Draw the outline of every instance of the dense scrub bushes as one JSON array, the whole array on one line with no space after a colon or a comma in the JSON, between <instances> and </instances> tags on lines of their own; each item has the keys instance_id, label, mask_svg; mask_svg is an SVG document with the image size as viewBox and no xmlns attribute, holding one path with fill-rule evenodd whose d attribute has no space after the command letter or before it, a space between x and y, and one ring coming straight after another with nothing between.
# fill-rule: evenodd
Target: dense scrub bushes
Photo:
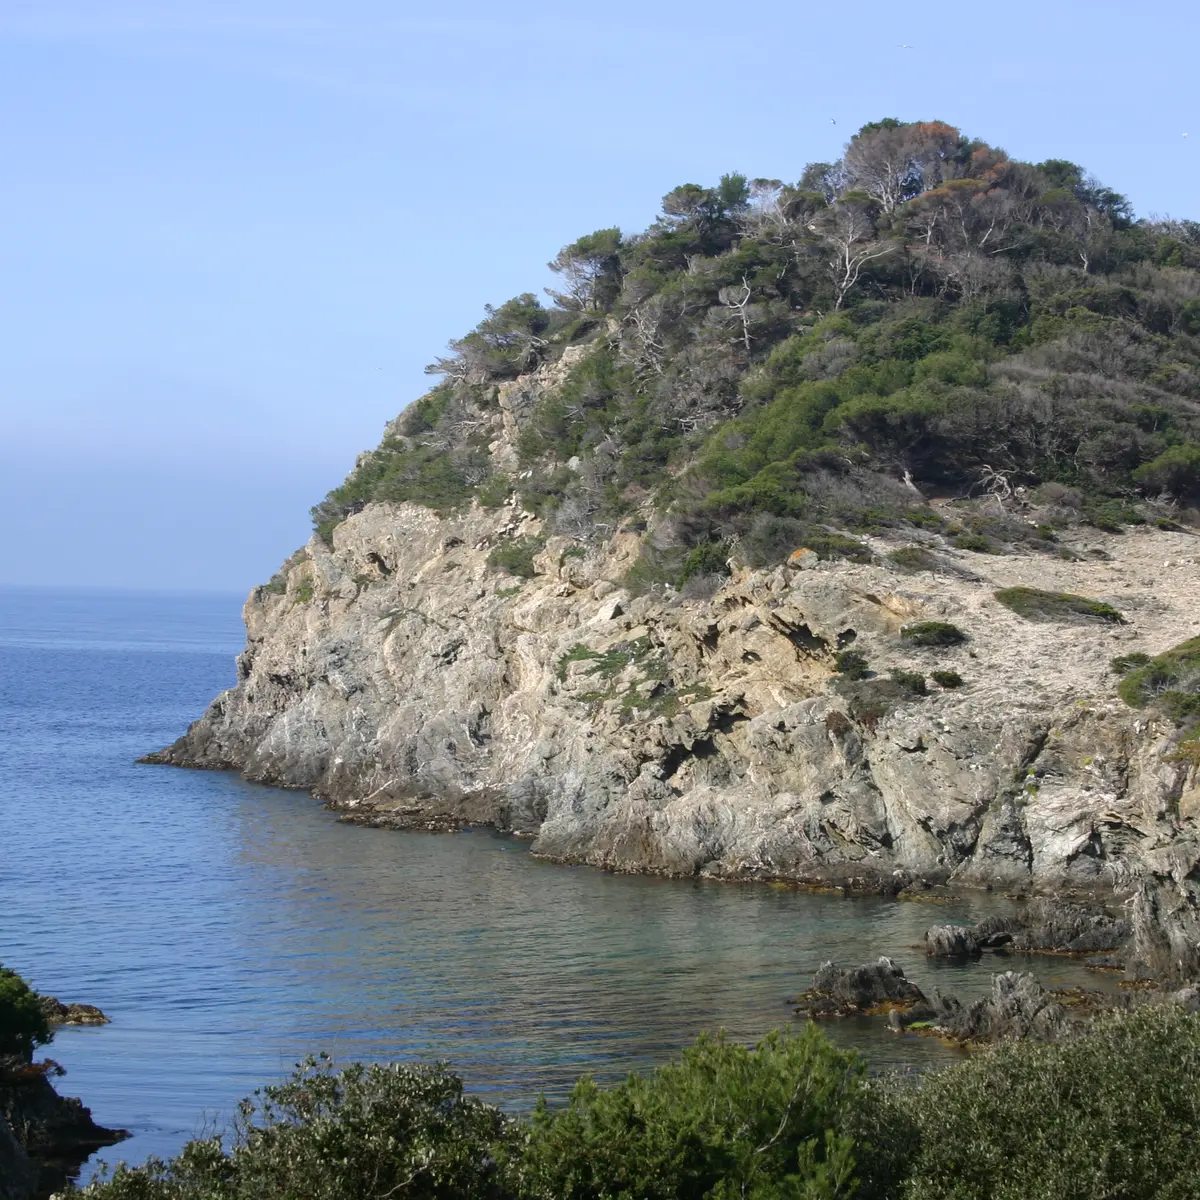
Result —
<instances>
[{"instance_id":1,"label":"dense scrub bushes","mask_svg":"<svg viewBox=\"0 0 1200 1200\"><path fill-rule=\"evenodd\" d=\"M1146 518L1145 502L1200 505L1200 222L1134 219L1127 202L1069 162L1023 163L942 123L886 121L863 126L838 163L809 165L794 184L728 174L713 188L687 184L664 196L661 216L642 234L601 229L562 249L550 266L563 281L547 306L528 292L496 308L430 368L442 381L392 423L383 442L313 512L320 534L369 501L417 501L439 510L510 494L489 453L502 385L581 346L561 386L541 393L519 422L520 502L574 537L603 532L631 513L664 513L678 547L726 542L750 559L779 561L780 536L763 536L764 517L817 527L868 531L935 521L923 498L934 493L1008 501L1050 482L1069 500L1060 511L1109 529ZM958 530L959 548L994 552L1013 538L1040 545L1023 522Z\"/></svg>"},{"instance_id":2,"label":"dense scrub bushes","mask_svg":"<svg viewBox=\"0 0 1200 1200\"><path fill-rule=\"evenodd\" d=\"M44 1009L37 994L19 974L0 965L0 1066L5 1059L25 1063L29 1062L35 1048L50 1041L52 1034Z\"/></svg>"},{"instance_id":3,"label":"dense scrub bushes","mask_svg":"<svg viewBox=\"0 0 1200 1200\"><path fill-rule=\"evenodd\" d=\"M229 1136L194 1140L175 1160L119 1169L82 1192L93 1200L378 1200L397 1197L527 1200L731 1200L735 1197L882 1200L1089 1200L1104 1196L1143 1200L1193 1197L1200 1172L1200 1018L1171 1005L1099 1017L1086 1034L1060 1044L1007 1043L917 1080L868 1080L860 1055L836 1048L811 1024L792 1034L772 1034L752 1049L705 1037L670 1067L605 1088L583 1078L561 1109L540 1104L529 1120L513 1118L464 1094L461 1081L444 1067L352 1066L337 1071L326 1059L302 1063L290 1080L246 1100Z\"/></svg>"}]
</instances>

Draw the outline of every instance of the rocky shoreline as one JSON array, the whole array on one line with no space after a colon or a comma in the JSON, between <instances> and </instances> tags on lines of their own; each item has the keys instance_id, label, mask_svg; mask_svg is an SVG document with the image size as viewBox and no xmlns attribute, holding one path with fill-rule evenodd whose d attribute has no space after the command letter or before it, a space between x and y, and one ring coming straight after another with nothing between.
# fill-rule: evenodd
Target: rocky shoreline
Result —
<instances>
[{"instance_id":1,"label":"rocky shoreline","mask_svg":"<svg viewBox=\"0 0 1200 1200\"><path fill-rule=\"evenodd\" d=\"M66 1186L92 1152L116 1144L130 1136L127 1131L103 1127L94 1121L90 1110L79 1099L58 1094L50 1079L64 1075L62 1068L50 1058L37 1063L24 1056L0 1059L0 1200L42 1200ZM37 997L50 1025L103 1025L110 1020L98 1007L85 1004L66 1004L51 996Z\"/></svg>"}]
</instances>

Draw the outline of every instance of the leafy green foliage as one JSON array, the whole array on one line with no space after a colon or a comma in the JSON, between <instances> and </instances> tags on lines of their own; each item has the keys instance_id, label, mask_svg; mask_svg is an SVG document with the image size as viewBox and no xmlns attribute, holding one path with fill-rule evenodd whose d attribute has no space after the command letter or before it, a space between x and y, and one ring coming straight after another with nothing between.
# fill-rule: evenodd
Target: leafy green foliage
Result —
<instances>
[{"instance_id":1,"label":"leafy green foliage","mask_svg":"<svg viewBox=\"0 0 1200 1200\"><path fill-rule=\"evenodd\" d=\"M1151 661L1150 656L1143 652L1133 652L1116 656L1111 660L1110 665L1113 672L1118 675L1125 675L1136 668L1144 666Z\"/></svg>"},{"instance_id":2,"label":"leafy green foliage","mask_svg":"<svg viewBox=\"0 0 1200 1200\"><path fill-rule=\"evenodd\" d=\"M685 585L690 578L708 575L726 576L730 574L728 563L729 548L725 543L703 542L693 547L684 557L679 576L679 586Z\"/></svg>"},{"instance_id":3,"label":"leafy green foliage","mask_svg":"<svg viewBox=\"0 0 1200 1200\"><path fill-rule=\"evenodd\" d=\"M1185 724L1200 716L1200 637L1188 640L1141 664L1135 665L1118 684L1118 693L1125 702L1135 708L1153 707L1179 723Z\"/></svg>"},{"instance_id":4,"label":"leafy green foliage","mask_svg":"<svg viewBox=\"0 0 1200 1200\"><path fill-rule=\"evenodd\" d=\"M564 1110L555 1112L543 1103L534 1114L528 1161L534 1193L559 1200L600 1200L607 1197L646 1200L792 1196L815 1200L849 1195L855 1176L854 1140L845 1130L855 1108L870 1103L862 1059L851 1052L837 1049L811 1024L797 1034L770 1034L751 1050L719 1038L704 1038L683 1053L682 1060L646 1076L632 1076L616 1087L602 1088L586 1078L576 1085Z\"/></svg>"},{"instance_id":5,"label":"leafy green foliage","mask_svg":"<svg viewBox=\"0 0 1200 1200\"><path fill-rule=\"evenodd\" d=\"M520 1149L523 1137L516 1123L491 1106L464 1094L461 1079L442 1067L352 1064L339 1070L325 1056L301 1063L288 1081L262 1090L241 1104L228 1149L220 1138L194 1140L172 1161L151 1160L141 1167L119 1166L110 1178L88 1186L82 1194L100 1200L297 1200L373 1200L401 1196L422 1200L457 1200L465 1196L499 1200L513 1194L502 1180L504 1158Z\"/></svg>"},{"instance_id":6,"label":"leafy green foliage","mask_svg":"<svg viewBox=\"0 0 1200 1200\"><path fill-rule=\"evenodd\" d=\"M850 680L857 680L865 678L869 674L868 660L861 652L850 650L842 650L835 657L835 670Z\"/></svg>"},{"instance_id":7,"label":"leafy green foliage","mask_svg":"<svg viewBox=\"0 0 1200 1200\"><path fill-rule=\"evenodd\" d=\"M534 558L543 548L544 542L538 538L526 536L518 539L502 542L491 549L487 558L488 565L510 575L525 578L532 578L535 574Z\"/></svg>"},{"instance_id":8,"label":"leafy green foliage","mask_svg":"<svg viewBox=\"0 0 1200 1200\"><path fill-rule=\"evenodd\" d=\"M503 432L499 386L586 346L557 387L533 386L518 413L522 503L572 536L594 537L633 512L666 514L680 550L725 541L760 566L786 557L782 534L763 518L837 531L875 532L937 518L921 495L1008 496L1050 481L1079 496L1073 514L1109 531L1146 518L1146 501L1200 504L1200 223L1133 219L1127 200L1065 160L1022 163L944 123L887 120L859 129L839 162L810 164L795 183L727 174L713 186L685 183L664 196L660 217L641 235L601 228L564 247L549 265L563 281L549 308L528 292L485 311L484 320L431 368L443 381L392 424L383 442L313 512L322 537L366 503L413 501L441 510L508 495L488 447ZM1046 550L1050 542L1019 522L994 517L957 532L959 548L998 554L1013 540Z\"/></svg>"},{"instance_id":9,"label":"leafy green foliage","mask_svg":"<svg viewBox=\"0 0 1200 1200\"><path fill-rule=\"evenodd\" d=\"M901 668L891 668L889 672L889 677L892 682L907 691L915 695L925 696L928 692L925 676L921 673Z\"/></svg>"},{"instance_id":10,"label":"leafy green foliage","mask_svg":"<svg viewBox=\"0 0 1200 1200\"><path fill-rule=\"evenodd\" d=\"M37 994L19 974L0 965L0 1059L13 1058L23 1062L29 1062L36 1047L51 1041L52 1033Z\"/></svg>"},{"instance_id":11,"label":"leafy green foliage","mask_svg":"<svg viewBox=\"0 0 1200 1200\"><path fill-rule=\"evenodd\" d=\"M1049 622L1092 622L1120 624L1125 622L1120 612L1106 603L1074 594L1047 591L1025 586L997 590L994 595L999 602L1018 615L1032 621Z\"/></svg>"},{"instance_id":12,"label":"leafy green foliage","mask_svg":"<svg viewBox=\"0 0 1200 1200\"><path fill-rule=\"evenodd\" d=\"M443 1067L352 1065L338 1071L326 1058L306 1060L287 1081L244 1101L228 1136L193 1140L174 1160L120 1168L81 1191L93 1200L371 1200L471 1197L481 1200L833 1200L852 1196L860 1200L1191 1200L1200 1171L1200 1018L1178 1005L1160 1003L1100 1016L1080 1035L1053 1044L1011 1040L916 1080L868 1080L859 1055L836 1047L811 1023L792 1033L772 1033L752 1048L705 1036L668 1067L606 1087L582 1077L563 1108L540 1102L530 1120L515 1119L463 1093L461 1080Z\"/></svg>"},{"instance_id":13,"label":"leafy green foliage","mask_svg":"<svg viewBox=\"0 0 1200 1200\"><path fill-rule=\"evenodd\" d=\"M1200 1098L1200 1018L1167 1004L1098 1019L1085 1037L1057 1045L1013 1041L976 1054L963 1064L926 1076L921 1085L898 1094L898 1103L919 1133L917 1154L900 1195L911 1200L1086 1200L1118 1196L1128 1200L1183 1200L1194 1195L1200 1174L1200 1140L1196 1135Z\"/></svg>"},{"instance_id":14,"label":"leafy green foliage","mask_svg":"<svg viewBox=\"0 0 1200 1200\"><path fill-rule=\"evenodd\" d=\"M904 626L900 632L901 638L916 646L939 648L957 646L968 640L967 635L960 629L951 623L939 621L925 621Z\"/></svg>"}]
</instances>

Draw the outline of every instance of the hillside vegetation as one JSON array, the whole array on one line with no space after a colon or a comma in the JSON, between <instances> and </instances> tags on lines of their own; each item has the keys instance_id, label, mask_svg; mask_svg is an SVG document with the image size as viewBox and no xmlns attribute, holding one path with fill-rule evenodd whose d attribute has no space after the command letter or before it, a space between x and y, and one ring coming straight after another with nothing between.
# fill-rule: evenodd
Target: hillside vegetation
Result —
<instances>
[{"instance_id":1,"label":"hillside vegetation","mask_svg":"<svg viewBox=\"0 0 1200 1200\"><path fill-rule=\"evenodd\" d=\"M947 532L926 498L1036 496L1050 522L977 521L949 529L973 549L1001 548L1012 540L1048 544L1055 520L1086 520L1110 529L1145 519L1167 520L1200 503L1200 222L1135 219L1126 199L1066 160L1024 163L941 122L884 121L862 127L837 163L811 163L795 183L728 174L713 188L684 183L664 197L661 216L642 234L600 229L563 248L550 265L562 282L546 303L527 293L494 308L428 370L442 381L401 415L380 445L313 511L317 530L326 538L343 518L371 501L414 501L443 511L467 503L501 504L514 493L556 531L583 538L609 532L624 519L653 520L650 554L674 578L689 551L705 566L724 562L731 547L748 565L764 565L831 530L870 531L918 524ZM519 462L503 469L493 453L500 385L557 359L580 346L562 385L541 397L519 432Z\"/></svg>"}]
</instances>

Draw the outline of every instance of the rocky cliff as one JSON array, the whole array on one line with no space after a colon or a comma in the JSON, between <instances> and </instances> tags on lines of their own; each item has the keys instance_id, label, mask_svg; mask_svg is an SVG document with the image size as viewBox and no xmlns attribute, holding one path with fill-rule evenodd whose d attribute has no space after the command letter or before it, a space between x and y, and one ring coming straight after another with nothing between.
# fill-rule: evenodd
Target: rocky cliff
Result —
<instances>
[{"instance_id":1,"label":"rocky cliff","mask_svg":"<svg viewBox=\"0 0 1200 1200\"><path fill-rule=\"evenodd\" d=\"M292 557L273 588L258 587L246 603L247 644L238 661L238 680L180 740L151 760L189 766L236 769L255 780L311 790L356 820L437 828L478 821L528 836L540 856L621 870L900 889L918 880L1011 888L1106 888L1148 868L1183 880L1200 857L1200 782L1195 764L1175 754L1176 726L1118 700L1110 660L1138 650L1152 655L1200 634L1200 542L1192 533L1141 527L1116 535L1085 527L1060 536L1060 553L972 554L918 529L888 541L867 538L871 562L825 561L806 553L772 570L737 569L709 596L662 589L634 596L621 583L646 534L636 522L586 541L557 535L511 502L442 516L416 504L370 504ZM996 590L1021 585L1074 593L1112 604L1124 620L1028 620L997 602ZM522 411L546 384L544 373L502 388L491 450L508 455ZM958 646L923 648L900 636L903 627L925 620L950 621L968 636ZM488 564L497 546L537 545L530 578L514 577ZM962 687L892 683L889 670L957 672ZM864 656L874 677L853 681L836 671L836 654L851 646ZM906 544L921 550L897 563L888 555Z\"/></svg>"}]
</instances>

